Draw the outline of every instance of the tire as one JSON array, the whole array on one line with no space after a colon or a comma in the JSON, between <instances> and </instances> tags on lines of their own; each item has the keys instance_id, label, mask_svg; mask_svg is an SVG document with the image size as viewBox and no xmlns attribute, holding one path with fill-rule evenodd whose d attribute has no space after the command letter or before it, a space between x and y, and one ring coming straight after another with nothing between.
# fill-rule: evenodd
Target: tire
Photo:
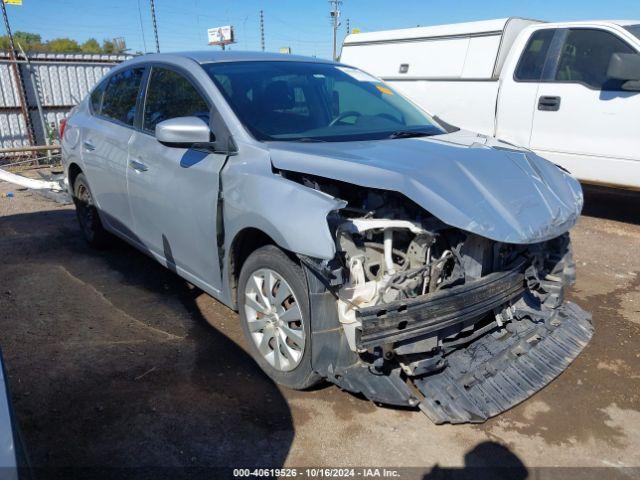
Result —
<instances>
[{"instance_id":1,"label":"tire","mask_svg":"<svg viewBox=\"0 0 640 480\"><path fill-rule=\"evenodd\" d=\"M98 211L94 204L90 188L84 173L79 173L76 178L73 187L73 198L76 209L76 213L79 225L83 236L89 245L96 248L103 248L109 244L111 239L110 235L104 228L100 219Z\"/></svg>"},{"instance_id":2,"label":"tire","mask_svg":"<svg viewBox=\"0 0 640 480\"><path fill-rule=\"evenodd\" d=\"M238 304L242 328L252 356L264 372L278 384L297 390L307 389L321 382L323 378L313 371L311 363L312 351L308 287L302 269L295 263L280 249L271 244L260 248L252 253L245 262L240 273L238 289ZM272 312L267 315L263 313L265 302L272 305ZM264 296L261 302L258 289ZM265 286L271 281L271 290ZM301 332L305 333L302 342L300 336Z\"/></svg>"}]
</instances>

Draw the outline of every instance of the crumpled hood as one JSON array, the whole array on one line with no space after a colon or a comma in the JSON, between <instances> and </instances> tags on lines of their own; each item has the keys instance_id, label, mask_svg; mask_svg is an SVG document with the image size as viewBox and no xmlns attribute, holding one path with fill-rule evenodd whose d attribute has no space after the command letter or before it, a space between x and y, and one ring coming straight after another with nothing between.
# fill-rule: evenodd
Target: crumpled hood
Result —
<instances>
[{"instance_id":1,"label":"crumpled hood","mask_svg":"<svg viewBox=\"0 0 640 480\"><path fill-rule=\"evenodd\" d=\"M399 192L404 195L447 224L498 241L512 243L534 243L555 237L569 230L575 223L582 209L583 199L581 187L578 181L555 165L532 153L493 139L463 131L434 137L372 141L319 143L271 142L269 146L272 164L278 169L310 174L363 186Z\"/></svg>"}]
</instances>

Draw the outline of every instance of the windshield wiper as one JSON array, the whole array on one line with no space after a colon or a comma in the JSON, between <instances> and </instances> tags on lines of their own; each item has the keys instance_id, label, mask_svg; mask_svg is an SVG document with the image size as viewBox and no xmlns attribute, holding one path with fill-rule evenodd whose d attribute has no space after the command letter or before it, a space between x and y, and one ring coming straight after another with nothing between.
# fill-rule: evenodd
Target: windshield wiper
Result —
<instances>
[{"instance_id":1,"label":"windshield wiper","mask_svg":"<svg viewBox=\"0 0 640 480\"><path fill-rule=\"evenodd\" d=\"M391 133L388 138L392 139L405 138L410 138L431 136L436 134L432 132L421 131L409 130L402 130Z\"/></svg>"},{"instance_id":2,"label":"windshield wiper","mask_svg":"<svg viewBox=\"0 0 640 480\"><path fill-rule=\"evenodd\" d=\"M326 140L318 139L320 138L306 137L302 137L300 138L296 138L295 141L312 143L315 142L319 142L326 143Z\"/></svg>"}]
</instances>

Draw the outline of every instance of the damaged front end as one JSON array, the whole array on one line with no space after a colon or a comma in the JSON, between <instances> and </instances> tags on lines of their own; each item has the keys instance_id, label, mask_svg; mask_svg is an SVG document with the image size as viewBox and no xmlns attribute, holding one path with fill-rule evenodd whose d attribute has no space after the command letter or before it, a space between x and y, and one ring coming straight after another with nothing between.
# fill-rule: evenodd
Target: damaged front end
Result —
<instances>
[{"instance_id":1,"label":"damaged front end","mask_svg":"<svg viewBox=\"0 0 640 480\"><path fill-rule=\"evenodd\" d=\"M565 288L575 281L575 269L568 232L549 240L528 244L502 243L447 225L399 193L361 187L316 176L280 171L286 178L347 201L347 206L328 217L335 240L337 255L330 261L301 256L309 284L312 319L313 366L316 371L344 389L362 394L374 402L418 407L435 423L481 422L508 409L537 392L565 369L589 342L593 331L589 314L564 299Z\"/></svg>"}]
</instances>

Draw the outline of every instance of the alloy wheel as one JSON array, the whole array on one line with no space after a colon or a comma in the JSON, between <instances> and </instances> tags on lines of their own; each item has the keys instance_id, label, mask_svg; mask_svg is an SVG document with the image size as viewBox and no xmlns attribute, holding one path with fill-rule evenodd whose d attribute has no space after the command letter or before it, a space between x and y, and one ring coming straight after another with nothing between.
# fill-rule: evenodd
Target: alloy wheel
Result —
<instances>
[{"instance_id":1,"label":"alloy wheel","mask_svg":"<svg viewBox=\"0 0 640 480\"><path fill-rule=\"evenodd\" d=\"M282 276L273 270L266 268L255 271L250 275L245 288L245 315L251 336L259 352L272 367L280 371L292 371L300 362L304 353L305 335L302 314L298 301L290 286Z\"/></svg>"}]
</instances>

